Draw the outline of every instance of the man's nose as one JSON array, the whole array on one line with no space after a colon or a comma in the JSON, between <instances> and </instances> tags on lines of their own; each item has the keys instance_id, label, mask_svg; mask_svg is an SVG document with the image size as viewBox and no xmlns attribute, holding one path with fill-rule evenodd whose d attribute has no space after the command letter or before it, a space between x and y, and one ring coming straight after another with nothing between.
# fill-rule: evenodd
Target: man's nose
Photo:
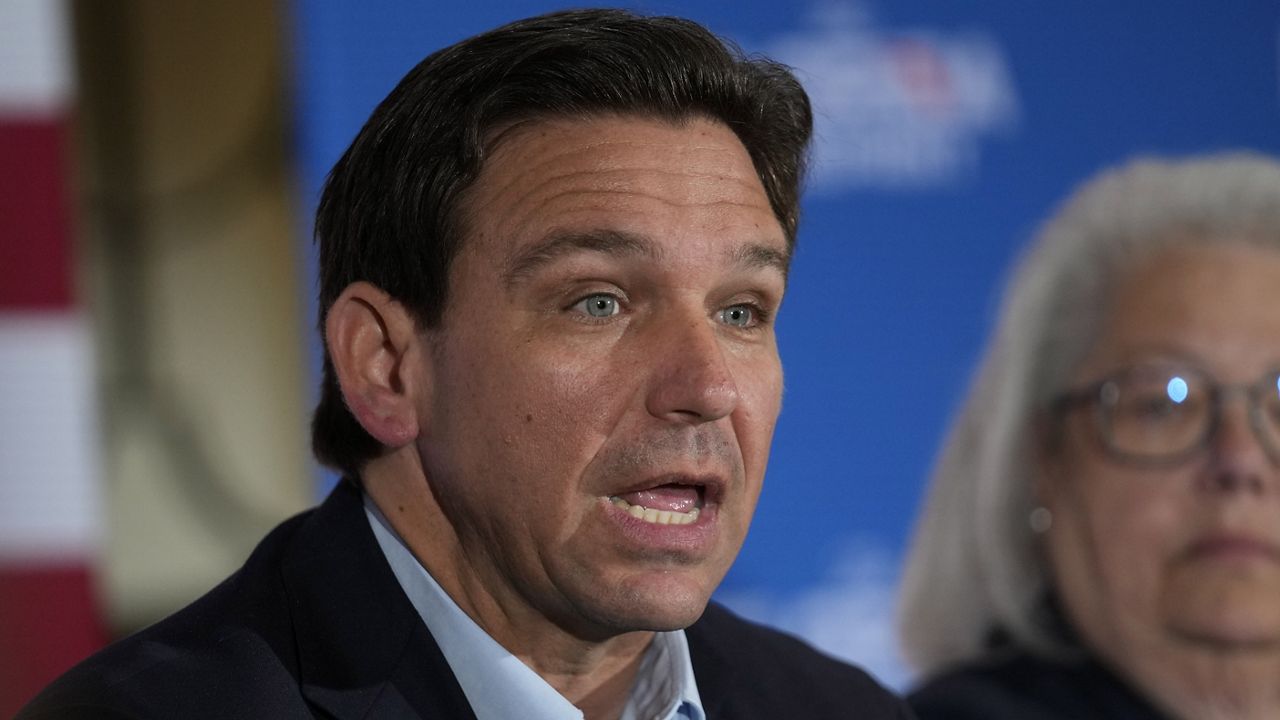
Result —
<instances>
[{"instance_id":1,"label":"man's nose","mask_svg":"<svg viewBox=\"0 0 1280 720\"><path fill-rule=\"evenodd\" d=\"M1210 488L1223 491L1274 492L1280 487L1280 458L1273 457L1264 444L1255 425L1250 404L1244 393L1237 393L1221 404L1216 426L1208 444L1211 457L1207 479Z\"/></svg>"},{"instance_id":2,"label":"man's nose","mask_svg":"<svg viewBox=\"0 0 1280 720\"><path fill-rule=\"evenodd\" d=\"M739 392L717 328L713 322L705 317L686 319L666 325L657 331L654 345L647 349L653 359L653 368L647 400L647 410L654 416L677 422L694 424L713 421L731 414L739 402Z\"/></svg>"}]
</instances>

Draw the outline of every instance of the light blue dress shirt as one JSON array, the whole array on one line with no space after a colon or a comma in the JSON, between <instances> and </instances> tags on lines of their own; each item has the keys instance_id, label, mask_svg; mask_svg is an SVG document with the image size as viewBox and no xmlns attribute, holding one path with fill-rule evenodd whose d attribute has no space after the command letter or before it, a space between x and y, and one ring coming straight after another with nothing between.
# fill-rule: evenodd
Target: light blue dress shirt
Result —
<instances>
[{"instance_id":1,"label":"light blue dress shirt","mask_svg":"<svg viewBox=\"0 0 1280 720\"><path fill-rule=\"evenodd\" d=\"M457 606L412 554L367 494L364 507L372 530L399 583L432 634L468 700L478 720L509 720L516 717L531 720L582 720L584 714L531 669L493 639ZM695 680L686 637L683 631L656 633L644 657L621 720L706 720Z\"/></svg>"}]
</instances>

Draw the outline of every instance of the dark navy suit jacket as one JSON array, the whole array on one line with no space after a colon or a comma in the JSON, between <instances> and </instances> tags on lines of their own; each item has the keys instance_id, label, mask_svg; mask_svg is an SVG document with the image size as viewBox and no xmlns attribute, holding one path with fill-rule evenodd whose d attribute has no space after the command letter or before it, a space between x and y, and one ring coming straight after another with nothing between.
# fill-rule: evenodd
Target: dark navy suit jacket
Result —
<instances>
[{"instance_id":1,"label":"dark navy suit jacket","mask_svg":"<svg viewBox=\"0 0 1280 720\"><path fill-rule=\"evenodd\" d=\"M51 718L474 718L467 701L427 628L397 582L368 525L358 486L344 480L320 507L285 522L263 540L243 568L187 608L89 658L47 688L18 717L22 719ZM713 603L687 633L696 680L709 719L848 718L883 720L911 717L904 704L859 670L819 654L793 638L748 622Z\"/></svg>"}]
</instances>

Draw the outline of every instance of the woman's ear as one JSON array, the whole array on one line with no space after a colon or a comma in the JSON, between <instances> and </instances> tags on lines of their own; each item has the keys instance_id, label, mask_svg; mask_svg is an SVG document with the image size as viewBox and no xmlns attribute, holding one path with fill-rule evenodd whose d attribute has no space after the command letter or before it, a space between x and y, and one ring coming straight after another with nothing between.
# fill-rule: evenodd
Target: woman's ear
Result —
<instances>
[{"instance_id":1,"label":"woman's ear","mask_svg":"<svg viewBox=\"0 0 1280 720\"><path fill-rule=\"evenodd\" d=\"M418 364L430 362L430 352L423 352L423 341L418 332L415 320L405 307L374 285L363 281L348 285L329 309L325 317L325 342L346 404L361 426L384 446L394 449L412 442L418 435L420 428L419 408L428 407L421 396L427 390L423 381L428 375Z\"/></svg>"}]
</instances>

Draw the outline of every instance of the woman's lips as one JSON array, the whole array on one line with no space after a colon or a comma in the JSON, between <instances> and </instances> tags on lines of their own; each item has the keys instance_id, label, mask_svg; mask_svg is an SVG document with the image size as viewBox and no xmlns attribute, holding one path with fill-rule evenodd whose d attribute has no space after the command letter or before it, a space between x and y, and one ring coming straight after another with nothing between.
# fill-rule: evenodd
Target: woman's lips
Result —
<instances>
[{"instance_id":1,"label":"woman's lips","mask_svg":"<svg viewBox=\"0 0 1280 720\"><path fill-rule=\"evenodd\" d=\"M1240 534L1218 534L1202 538L1191 544L1187 551L1187 556L1191 559L1263 559L1280 563L1280 546L1270 541L1253 536Z\"/></svg>"}]
</instances>

